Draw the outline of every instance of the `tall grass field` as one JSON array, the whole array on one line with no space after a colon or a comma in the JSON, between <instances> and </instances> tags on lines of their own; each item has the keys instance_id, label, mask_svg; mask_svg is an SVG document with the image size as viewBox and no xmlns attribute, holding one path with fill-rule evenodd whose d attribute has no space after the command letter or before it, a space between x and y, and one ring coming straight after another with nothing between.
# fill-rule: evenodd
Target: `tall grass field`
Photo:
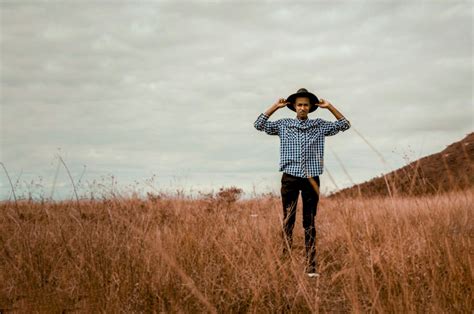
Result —
<instances>
[{"instance_id":1,"label":"tall grass field","mask_svg":"<svg viewBox=\"0 0 474 314\"><path fill-rule=\"evenodd\" d=\"M428 196L371 198L321 198L316 218L318 277L309 279L304 272L304 244L300 198L295 229L292 256L286 259L281 256L282 245L281 228L283 214L280 198L268 196L245 200L209 196L204 198L151 196L145 199L117 197L103 200L2 202L0 206L0 312L50 313L68 312L89 313L103 312L202 313L321 313L329 312L386 313L473 313L473 258L474 223L473 219L474 189L467 190Z\"/></svg>"}]
</instances>

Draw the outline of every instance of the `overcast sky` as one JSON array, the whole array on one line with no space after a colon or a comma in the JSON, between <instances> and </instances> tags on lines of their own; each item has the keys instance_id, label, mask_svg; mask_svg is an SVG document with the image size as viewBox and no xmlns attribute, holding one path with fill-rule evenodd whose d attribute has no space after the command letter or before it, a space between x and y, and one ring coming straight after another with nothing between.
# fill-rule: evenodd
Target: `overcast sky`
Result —
<instances>
[{"instance_id":1,"label":"overcast sky","mask_svg":"<svg viewBox=\"0 0 474 314\"><path fill-rule=\"evenodd\" d=\"M72 189L64 167L58 168L58 154L63 158L76 181L82 178L82 191L110 188L113 175L117 187L174 191L178 188L190 192L216 190L223 186L237 185L247 192L279 192L281 175L278 171L279 139L254 129L256 117L279 98L286 97L302 87L329 101L351 122L352 128L326 139L325 172L321 177L322 191L327 192L366 180L402 166L408 161L440 151L452 142L460 140L474 129L472 35L473 1L319 1L260 1L136 1L21 1L1 1L1 159L14 182L19 179L18 194L29 190L50 197L54 181L54 198L70 197ZM10 197L10 186L1 168L0 200ZM319 108L309 118L335 119L329 111ZM285 107L274 114L270 120L296 116Z\"/></svg>"}]
</instances>

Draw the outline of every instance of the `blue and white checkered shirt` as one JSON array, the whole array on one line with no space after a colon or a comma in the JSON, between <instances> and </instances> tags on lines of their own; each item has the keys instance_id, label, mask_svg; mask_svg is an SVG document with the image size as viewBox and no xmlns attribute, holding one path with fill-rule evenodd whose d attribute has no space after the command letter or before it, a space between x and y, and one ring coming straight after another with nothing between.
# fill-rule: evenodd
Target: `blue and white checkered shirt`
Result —
<instances>
[{"instance_id":1,"label":"blue and white checkered shirt","mask_svg":"<svg viewBox=\"0 0 474 314\"><path fill-rule=\"evenodd\" d=\"M320 118L302 120L298 119L286 118L273 121L267 121L269 116L262 112L254 123L255 128L260 131L264 131L270 135L278 135L280 139L280 166L279 170L292 175L305 178L317 176L323 174L324 160L324 149L325 137L335 135L340 131L344 131L350 128L350 122L344 118L344 117L334 122L327 121Z\"/></svg>"}]
</instances>

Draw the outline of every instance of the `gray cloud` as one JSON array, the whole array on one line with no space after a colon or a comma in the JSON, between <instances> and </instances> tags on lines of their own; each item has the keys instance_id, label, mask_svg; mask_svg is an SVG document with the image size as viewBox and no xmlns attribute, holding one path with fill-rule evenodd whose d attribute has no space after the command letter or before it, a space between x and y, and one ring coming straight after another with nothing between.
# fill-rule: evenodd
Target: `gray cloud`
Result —
<instances>
[{"instance_id":1,"label":"gray cloud","mask_svg":"<svg viewBox=\"0 0 474 314\"><path fill-rule=\"evenodd\" d=\"M250 189L256 181L259 189L278 189L278 138L268 136L255 130L252 125L257 116L279 97L285 97L300 87L306 87L333 103L352 123L353 129L327 139L326 167L341 187L350 184L329 147L335 152L356 182L361 182L384 171L404 164L404 154L411 154L413 158L434 153L473 130L472 84L472 11L470 2L299 2L289 5L283 2L164 2L70 2L52 1L33 3L1 2L1 159L15 176L24 168L28 175L54 173L54 156L59 146L77 176L87 164L88 177L113 172L126 183L158 172L164 181L181 176L187 185L209 187L232 183ZM385 166L355 130L363 135L388 161ZM294 116L289 110L279 110L271 119ZM328 111L318 110L311 116L334 119ZM322 178L328 190L334 188L325 174ZM0 192L5 195L8 188L3 184Z\"/></svg>"}]
</instances>

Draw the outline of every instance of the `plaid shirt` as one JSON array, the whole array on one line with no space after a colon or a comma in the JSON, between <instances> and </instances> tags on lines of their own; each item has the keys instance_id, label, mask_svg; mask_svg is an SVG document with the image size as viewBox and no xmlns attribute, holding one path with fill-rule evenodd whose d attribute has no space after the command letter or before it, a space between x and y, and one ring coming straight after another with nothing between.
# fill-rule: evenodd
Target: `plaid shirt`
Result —
<instances>
[{"instance_id":1,"label":"plaid shirt","mask_svg":"<svg viewBox=\"0 0 474 314\"><path fill-rule=\"evenodd\" d=\"M287 118L277 120L273 122L268 120L269 116L263 113L261 113L253 125L258 131L264 131L270 135L278 135L280 139L280 166L279 170L292 175L300 177L314 177L322 174L324 165L324 149L325 137L335 135L340 131L344 131L350 128L350 122L344 118L344 117L334 122L327 121L319 118L302 120Z\"/></svg>"}]
</instances>

